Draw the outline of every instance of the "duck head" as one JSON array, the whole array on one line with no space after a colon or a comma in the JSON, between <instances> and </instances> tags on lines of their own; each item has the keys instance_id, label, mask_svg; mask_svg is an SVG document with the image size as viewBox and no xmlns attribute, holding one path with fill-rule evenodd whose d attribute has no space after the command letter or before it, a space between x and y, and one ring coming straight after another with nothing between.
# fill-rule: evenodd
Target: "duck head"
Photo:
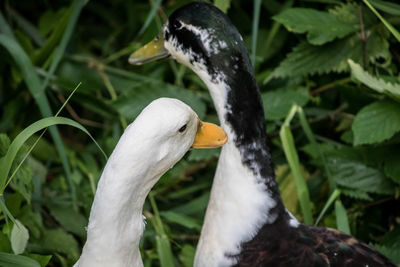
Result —
<instances>
[{"instance_id":1,"label":"duck head","mask_svg":"<svg viewBox=\"0 0 400 267\"><path fill-rule=\"evenodd\" d=\"M220 82L227 79L226 75L232 76L237 74L239 70L253 71L241 36L229 19L223 12L211 4L204 2L193 2L178 9L172 13L159 35L152 41L131 55L129 61L131 64L138 65L152 61L166 58L170 56L193 70L197 73L206 72L214 82Z\"/></svg>"},{"instance_id":2,"label":"duck head","mask_svg":"<svg viewBox=\"0 0 400 267\"><path fill-rule=\"evenodd\" d=\"M151 142L156 146L154 150L158 151L157 155L153 155L157 161L167 159L172 163L178 161L188 149L201 148L212 148L219 147L227 142L227 135L220 127L214 124L201 121L192 109L181 101L176 99L166 98L159 98L148 105L141 113L134 122L131 127L138 131L136 135L130 135L136 137L136 139L141 138L140 144L146 146L147 142Z\"/></svg>"}]
</instances>

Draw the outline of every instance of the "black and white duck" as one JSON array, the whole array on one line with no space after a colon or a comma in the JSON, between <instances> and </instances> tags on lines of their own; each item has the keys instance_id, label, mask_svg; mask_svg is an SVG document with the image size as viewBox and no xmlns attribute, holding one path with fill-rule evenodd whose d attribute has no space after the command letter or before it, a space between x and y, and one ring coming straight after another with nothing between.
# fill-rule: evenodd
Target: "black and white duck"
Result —
<instances>
[{"instance_id":1,"label":"black and white duck","mask_svg":"<svg viewBox=\"0 0 400 267\"><path fill-rule=\"evenodd\" d=\"M170 57L192 69L204 82L208 88L214 103L221 124L228 136L229 142L222 148L196 253L194 265L200 267L227 266L328 266L396 266L386 258L364 243L349 235L340 232L334 229L304 225L294 218L285 208L280 195L267 142L266 127L262 102L251 63L241 35L225 14L211 4L203 2L196 2L183 6L172 13L158 37L129 57L130 64L141 64L149 61Z\"/></svg>"},{"instance_id":2,"label":"black and white duck","mask_svg":"<svg viewBox=\"0 0 400 267\"><path fill-rule=\"evenodd\" d=\"M154 101L145 108L132 124L127 127L107 163L100 178L91 211L87 231L87 240L82 251L82 255L73 267L139 267L143 265L139 249L139 242L145 227L144 218L142 214L144 202L150 190L163 174L178 162L190 148L205 148L222 146L227 140L225 132L219 127L213 124L201 122L191 108L177 99L161 98Z\"/></svg>"}]
</instances>

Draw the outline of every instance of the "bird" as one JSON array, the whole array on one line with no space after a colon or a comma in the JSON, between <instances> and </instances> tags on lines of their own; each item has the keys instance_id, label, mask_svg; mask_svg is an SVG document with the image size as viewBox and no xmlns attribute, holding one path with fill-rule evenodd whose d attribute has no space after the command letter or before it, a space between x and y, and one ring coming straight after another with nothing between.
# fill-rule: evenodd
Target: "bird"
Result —
<instances>
[{"instance_id":1,"label":"bird","mask_svg":"<svg viewBox=\"0 0 400 267\"><path fill-rule=\"evenodd\" d=\"M211 191L210 198L194 260L194 266L201 267L226 266L368 266L395 266L391 261L361 241L335 229L305 225L299 222L284 206L275 177L271 155L268 144L263 106L253 68L241 35L226 14L208 2L192 2L177 9L169 17L158 36L144 47L130 55L129 63L137 65L170 57L192 69L204 82L210 93L222 127L226 132L229 140L221 151Z\"/></svg>"},{"instance_id":2,"label":"bird","mask_svg":"<svg viewBox=\"0 0 400 267\"><path fill-rule=\"evenodd\" d=\"M144 202L150 190L165 172L174 166L190 148L209 148L222 146L227 140L227 134L217 125L200 121L197 115L190 107L179 100L170 98L159 98L150 103L126 129L108 160L100 178L91 209L87 230L87 239L79 259L73 267L111 266L116 267L134 267L143 266L139 248L139 242L145 227L144 217L142 213Z\"/></svg>"}]
</instances>

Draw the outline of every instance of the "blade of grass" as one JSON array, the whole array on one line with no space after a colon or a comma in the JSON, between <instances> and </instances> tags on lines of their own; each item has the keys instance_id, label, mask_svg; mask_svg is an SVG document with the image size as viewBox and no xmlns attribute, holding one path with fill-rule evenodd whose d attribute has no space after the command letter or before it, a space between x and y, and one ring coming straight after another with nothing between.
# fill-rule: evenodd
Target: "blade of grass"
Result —
<instances>
[{"instance_id":1,"label":"blade of grass","mask_svg":"<svg viewBox=\"0 0 400 267\"><path fill-rule=\"evenodd\" d=\"M390 15L400 16L400 5L398 4L387 1L377 0L369 0L370 3L376 8L387 13L392 14Z\"/></svg>"},{"instance_id":2,"label":"blade of grass","mask_svg":"<svg viewBox=\"0 0 400 267\"><path fill-rule=\"evenodd\" d=\"M340 190L336 189L331 193L331 195L328 200L325 204L316 221L314 225L318 225L321 219L325 214L326 212L333 203L340 195Z\"/></svg>"},{"instance_id":3,"label":"blade of grass","mask_svg":"<svg viewBox=\"0 0 400 267\"><path fill-rule=\"evenodd\" d=\"M338 230L348 234L351 234L350 230L349 223L346 210L339 198L335 202L335 210L337 226Z\"/></svg>"},{"instance_id":4,"label":"blade of grass","mask_svg":"<svg viewBox=\"0 0 400 267\"><path fill-rule=\"evenodd\" d=\"M48 128L44 129L40 135L33 144L18 165L12 174L9 179L10 182L14 176L18 171L19 169L35 147L46 131L47 129ZM69 101L70 99L81 84L80 82L71 93L63 104L60 108L55 115L55 117L57 117ZM106 155L99 145L96 144L102 152L105 157L106 161L107 160L107 156Z\"/></svg>"},{"instance_id":5,"label":"blade of grass","mask_svg":"<svg viewBox=\"0 0 400 267\"><path fill-rule=\"evenodd\" d=\"M44 92L44 88L41 87L40 80L35 69L26 53L15 40L4 34L0 34L0 45L5 47L19 67L28 89L35 100L43 117L49 117L53 115L47 98ZM65 172L71 193L71 198L75 207L76 197L75 187L72 180L71 173L65 150L59 133L56 127L51 127L49 130L54 142Z\"/></svg>"},{"instance_id":6,"label":"blade of grass","mask_svg":"<svg viewBox=\"0 0 400 267\"><path fill-rule=\"evenodd\" d=\"M7 178L11 168L13 162L19 150L26 141L28 139L34 134L39 131L50 126L55 125L68 125L79 129L87 134L92 140L100 150L106 158L107 158L104 152L95 140L87 130L80 124L68 118L62 117L48 117L35 122L26 128L19 134L17 136L10 145L8 150L6 154L2 159L0 163L0 195L2 195L5 188L11 180L12 177Z\"/></svg>"},{"instance_id":7,"label":"blade of grass","mask_svg":"<svg viewBox=\"0 0 400 267\"><path fill-rule=\"evenodd\" d=\"M293 136L290 129L290 122L293 118L297 111L297 105L294 104L285 120L285 121L280 130L280 136L283 148L285 154L295 180L298 195L301 209L305 223L310 225L313 224L312 213L312 204L310 199L307 185L301 169L294 141Z\"/></svg>"},{"instance_id":8,"label":"blade of grass","mask_svg":"<svg viewBox=\"0 0 400 267\"><path fill-rule=\"evenodd\" d=\"M325 157L320 148L317 142L309 124L307 120L304 112L302 108L298 106L298 114L300 119L300 123L307 137L313 148L318 155L322 162L325 173L328 178L331 193L336 187L336 184L333 179L329 169L327 166Z\"/></svg>"},{"instance_id":9,"label":"blade of grass","mask_svg":"<svg viewBox=\"0 0 400 267\"><path fill-rule=\"evenodd\" d=\"M220 9L225 13L227 13L228 9L229 9L231 4L231 0L214 0L214 5Z\"/></svg>"},{"instance_id":10,"label":"blade of grass","mask_svg":"<svg viewBox=\"0 0 400 267\"><path fill-rule=\"evenodd\" d=\"M25 256L12 254L3 252L0 252L0 266L5 267L41 267L41 265L35 260L31 258Z\"/></svg>"},{"instance_id":11,"label":"blade of grass","mask_svg":"<svg viewBox=\"0 0 400 267\"><path fill-rule=\"evenodd\" d=\"M46 42L45 41L38 30L33 24L18 13L17 11L10 7L7 7L7 10L13 19L18 24L20 28L24 30L25 34L26 32L38 46L42 46Z\"/></svg>"},{"instance_id":12,"label":"blade of grass","mask_svg":"<svg viewBox=\"0 0 400 267\"><path fill-rule=\"evenodd\" d=\"M140 29L138 34L136 38L134 39L136 39L141 36L148 27L156 14L156 13L158 9L161 4L162 0L157 0L154 4L151 0L152 6L152 7L141 29Z\"/></svg>"},{"instance_id":13,"label":"blade of grass","mask_svg":"<svg viewBox=\"0 0 400 267\"><path fill-rule=\"evenodd\" d=\"M84 0L75 0L72 4L72 11L71 13L65 30L60 43L56 49L55 49L52 61L47 75L42 85L42 91L43 89L44 91L47 86L51 76L53 76L54 73L60 61L71 38L72 34L80 13L84 5Z\"/></svg>"},{"instance_id":14,"label":"blade of grass","mask_svg":"<svg viewBox=\"0 0 400 267\"><path fill-rule=\"evenodd\" d=\"M363 1L371 10L382 22L390 32L394 35L398 42L400 42L400 34L388 21L384 19L374 7L370 4L368 0L363 0Z\"/></svg>"},{"instance_id":15,"label":"blade of grass","mask_svg":"<svg viewBox=\"0 0 400 267\"><path fill-rule=\"evenodd\" d=\"M152 220L153 225L157 233L156 238L157 250L160 262L161 267L170 267L175 266L172 252L170 242L167 235L166 235L160 215L153 195L151 191L149 194L149 198L154 214L154 216Z\"/></svg>"},{"instance_id":16,"label":"blade of grass","mask_svg":"<svg viewBox=\"0 0 400 267\"><path fill-rule=\"evenodd\" d=\"M8 221L9 218L14 224L16 224L16 220L8 209L5 203L4 196L2 195L0 195L0 204L1 210L5 216L4 216L6 223L7 226L9 226ZM8 227L8 236L10 237L11 234L10 227Z\"/></svg>"},{"instance_id":17,"label":"blade of grass","mask_svg":"<svg viewBox=\"0 0 400 267\"><path fill-rule=\"evenodd\" d=\"M8 24L4 18L4 17L1 11L0 12L0 32L1 32L10 38L15 40L15 37L11 29Z\"/></svg>"},{"instance_id":18,"label":"blade of grass","mask_svg":"<svg viewBox=\"0 0 400 267\"><path fill-rule=\"evenodd\" d=\"M255 66L256 54L257 43L258 31L259 20L260 14L261 4L261 0L254 0L253 5L253 14L252 33L252 39L251 56L251 60L253 64L253 66Z\"/></svg>"}]
</instances>

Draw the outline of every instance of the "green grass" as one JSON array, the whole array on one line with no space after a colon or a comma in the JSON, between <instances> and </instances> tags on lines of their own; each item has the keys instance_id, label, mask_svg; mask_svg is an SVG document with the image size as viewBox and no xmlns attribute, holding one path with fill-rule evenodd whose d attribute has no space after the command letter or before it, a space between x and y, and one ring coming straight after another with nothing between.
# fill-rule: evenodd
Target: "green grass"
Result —
<instances>
[{"instance_id":1,"label":"green grass","mask_svg":"<svg viewBox=\"0 0 400 267\"><path fill-rule=\"evenodd\" d=\"M106 161L104 154L110 154L124 129L148 102L162 96L177 97L187 102L207 121L219 122L211 98L203 83L191 71L171 60L135 67L127 65L128 54L153 38L160 30L166 17L184 3L153 0L103 2L75 0L70 2L54 1L50 2L8 1L0 4L5 13L0 13L0 68L3 74L0 78L0 228L0 265L25 266L71 266L76 260L85 241L84 231L98 180ZM304 223L336 228L373 245L398 263L394 253L400 249L395 241L399 239L398 211L400 186L400 170L396 159L400 157L399 131L393 127L389 129L379 117L370 117L369 123L359 124L365 106L371 115L384 112L386 119L396 118L397 102L396 88L400 87L399 74L400 64L396 50L399 40L400 14L393 9L394 1L287 1L255 2L216 0L216 4L226 12L243 37L255 68L266 113L270 148L282 190L282 198L292 213ZM218 149L207 153L192 151L171 169L156 185L143 209L148 221L140 246L145 266L191 266L217 163ZM331 25L321 33L306 25L316 25L315 17L306 18L299 29L308 29L303 33L294 33L289 26L301 20L301 12L292 9L281 23L273 18L294 6L328 12L354 30L343 37L340 32L327 32L338 25ZM308 35L315 38L328 36L334 40L318 45L309 43ZM361 39L361 20L367 37L366 44ZM387 139L374 138L378 128ZM23 251L22 255L14 255L13 247ZM390 107L375 107L390 100ZM360 132L369 141L359 142ZM50 135L40 133L49 126ZM22 246L27 237L25 228L29 234L26 247Z\"/></svg>"}]
</instances>

